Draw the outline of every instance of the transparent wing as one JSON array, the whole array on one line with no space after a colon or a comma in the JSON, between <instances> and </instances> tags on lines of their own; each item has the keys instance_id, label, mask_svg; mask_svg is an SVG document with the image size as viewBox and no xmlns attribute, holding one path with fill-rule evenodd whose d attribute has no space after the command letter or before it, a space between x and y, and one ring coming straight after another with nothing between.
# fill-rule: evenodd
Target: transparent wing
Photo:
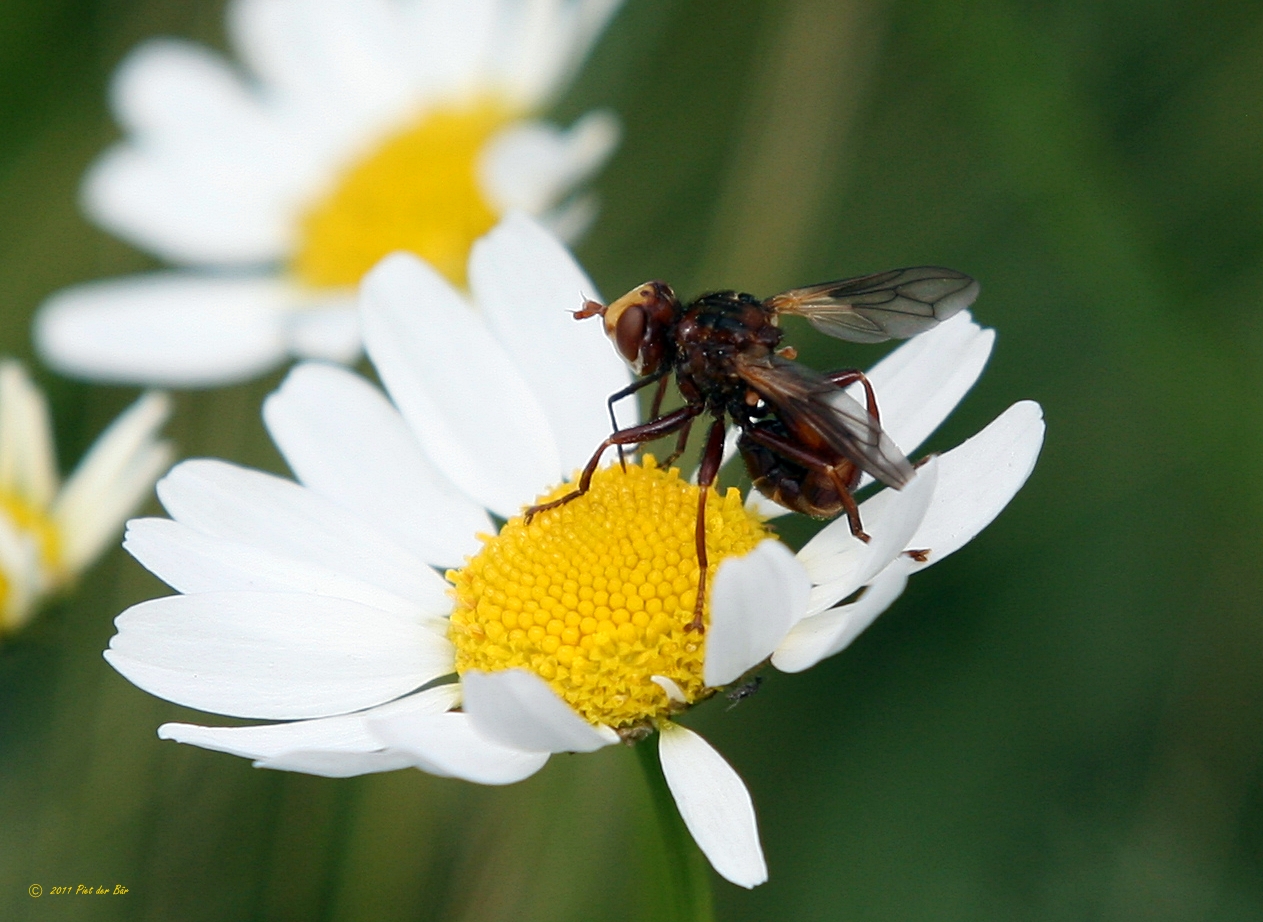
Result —
<instances>
[{"instance_id":1,"label":"transparent wing","mask_svg":"<svg viewBox=\"0 0 1263 922\"><path fill-rule=\"evenodd\" d=\"M866 408L828 380L803 366L774 355L756 359L738 355L735 362L738 374L773 407L786 426L808 447L822 441L874 477L896 488L901 488L911 480L914 471L912 465L881 427L879 421L868 413Z\"/></svg>"},{"instance_id":2,"label":"transparent wing","mask_svg":"<svg viewBox=\"0 0 1263 922\"><path fill-rule=\"evenodd\" d=\"M954 270L938 267L911 267L787 291L769 298L765 303L776 311L806 318L818 329L833 337L854 342L869 343L908 338L932 327L969 306L977 297L980 287L976 280Z\"/></svg>"}]
</instances>

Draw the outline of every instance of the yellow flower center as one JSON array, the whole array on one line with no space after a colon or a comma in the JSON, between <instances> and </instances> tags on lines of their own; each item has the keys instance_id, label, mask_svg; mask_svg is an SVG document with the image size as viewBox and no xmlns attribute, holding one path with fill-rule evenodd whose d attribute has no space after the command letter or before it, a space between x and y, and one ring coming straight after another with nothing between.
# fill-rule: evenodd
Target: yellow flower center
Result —
<instances>
[{"instance_id":1,"label":"yellow flower center","mask_svg":"<svg viewBox=\"0 0 1263 922\"><path fill-rule=\"evenodd\" d=\"M447 572L456 597L449 633L456 647L456 672L526 668L544 678L558 695L589 721L623 729L665 716L676 707L652 676L670 678L690 704L709 695L701 677L706 635L684 630L693 617L698 578L695 538L698 488L681 479L678 470L663 471L647 456L642 465L629 462L625 475L617 464L597 471L587 494L565 505L537 515L528 526L520 516L510 520L497 536L481 536L485 546L461 569ZM735 487L721 497L712 489L707 503L705 529L710 578L724 558L747 553L770 533L762 521L747 511ZM574 487L566 483L540 498L541 504L563 496ZM709 594L707 590L703 618L709 624Z\"/></svg>"},{"instance_id":2,"label":"yellow flower center","mask_svg":"<svg viewBox=\"0 0 1263 922\"><path fill-rule=\"evenodd\" d=\"M56 526L45 511L18 495L0 491L0 515L7 519L10 528L34 542L38 550L41 565L48 582L44 589L51 588L61 582L65 575L62 559L61 537ZM20 599L29 599L29 590L20 597L14 597L15 580L30 579L26 573L9 573L0 565L0 633L19 627L29 613L29 606L20 603Z\"/></svg>"},{"instance_id":3,"label":"yellow flower center","mask_svg":"<svg viewBox=\"0 0 1263 922\"><path fill-rule=\"evenodd\" d=\"M514 116L507 106L486 99L459 108L431 111L417 123L391 137L346 172L331 193L309 210L301 222L301 241L292 267L303 282L316 286L349 286L357 284L363 275L385 255L403 249L421 256L454 282L464 284L466 260L471 244L492 227L499 216L483 195L478 176L479 159L487 141Z\"/></svg>"}]
</instances>

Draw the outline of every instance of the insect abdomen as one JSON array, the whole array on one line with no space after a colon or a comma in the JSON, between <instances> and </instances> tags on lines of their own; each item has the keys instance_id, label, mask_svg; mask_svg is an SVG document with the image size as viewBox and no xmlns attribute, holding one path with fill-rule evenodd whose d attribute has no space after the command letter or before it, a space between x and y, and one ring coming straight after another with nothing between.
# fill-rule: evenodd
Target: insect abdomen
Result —
<instances>
[{"instance_id":1,"label":"insect abdomen","mask_svg":"<svg viewBox=\"0 0 1263 922\"><path fill-rule=\"evenodd\" d=\"M738 441L738 447L752 479L753 486L769 499L793 511L819 518L833 518L845 510L845 504L838 486L839 481L849 491L858 484L860 470L848 460L841 458L827 471L810 470L758 444L743 434Z\"/></svg>"}]
</instances>

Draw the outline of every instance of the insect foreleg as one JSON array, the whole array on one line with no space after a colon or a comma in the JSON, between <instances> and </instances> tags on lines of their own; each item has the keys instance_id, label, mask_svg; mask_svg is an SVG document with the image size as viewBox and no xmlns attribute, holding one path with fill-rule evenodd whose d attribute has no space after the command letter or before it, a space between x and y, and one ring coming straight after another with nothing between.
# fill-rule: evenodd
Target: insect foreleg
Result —
<instances>
[{"instance_id":1,"label":"insect foreleg","mask_svg":"<svg viewBox=\"0 0 1263 922\"><path fill-rule=\"evenodd\" d=\"M654 376L660 378L659 386L653 398L650 409L649 416L650 419L656 418L661 413L661 407L669 382L667 375L667 370L663 369Z\"/></svg>"},{"instance_id":2,"label":"insect foreleg","mask_svg":"<svg viewBox=\"0 0 1263 922\"><path fill-rule=\"evenodd\" d=\"M699 501L695 532L695 540L698 563L699 578L693 619L685 629L703 633L703 607L708 567L708 559L705 541L705 512L707 496L722 463L725 429L724 416L718 415L711 426L698 470Z\"/></svg>"},{"instance_id":3,"label":"insect foreleg","mask_svg":"<svg viewBox=\"0 0 1263 922\"><path fill-rule=\"evenodd\" d=\"M561 506L585 494L589 489L591 480L605 450L614 445L625 445L648 441L676 432L704 410L704 405L685 405L677 410L638 426L616 431L602 442L583 470L577 488L559 499L543 504L530 507L525 512L525 520L528 525L536 514Z\"/></svg>"},{"instance_id":4,"label":"insect foreleg","mask_svg":"<svg viewBox=\"0 0 1263 922\"><path fill-rule=\"evenodd\" d=\"M611 425L611 432L616 433L620 431L614 410L614 406L616 402L637 392L655 381L660 381L659 389L654 399L653 407L649 415L651 420L657 417L666 383L665 377L671 369L663 368L645 377L638 379L628 386L612 394L607 400L607 407ZM625 471L625 462L622 444L618 444L618 450L620 465Z\"/></svg>"}]
</instances>

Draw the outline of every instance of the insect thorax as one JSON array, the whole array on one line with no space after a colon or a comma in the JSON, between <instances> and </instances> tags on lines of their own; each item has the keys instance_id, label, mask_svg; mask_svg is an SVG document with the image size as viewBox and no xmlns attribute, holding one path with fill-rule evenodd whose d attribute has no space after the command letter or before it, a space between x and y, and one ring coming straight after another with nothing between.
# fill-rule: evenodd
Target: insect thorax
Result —
<instances>
[{"instance_id":1,"label":"insect thorax","mask_svg":"<svg viewBox=\"0 0 1263 922\"><path fill-rule=\"evenodd\" d=\"M782 332L774 323L775 314L753 295L730 291L705 294L688 306L675 331L676 373L683 391L693 389L710 407L718 409L744 400L748 386L737 373L734 358L738 353L758 358L770 354L780 342Z\"/></svg>"}]
</instances>

